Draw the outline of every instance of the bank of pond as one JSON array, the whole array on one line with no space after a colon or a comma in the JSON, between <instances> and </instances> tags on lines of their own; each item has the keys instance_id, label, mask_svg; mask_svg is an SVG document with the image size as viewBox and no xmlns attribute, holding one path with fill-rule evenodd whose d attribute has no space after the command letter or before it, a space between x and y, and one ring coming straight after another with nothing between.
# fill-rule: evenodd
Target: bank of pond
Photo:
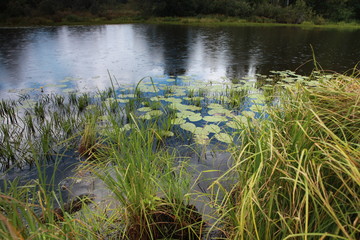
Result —
<instances>
[{"instance_id":1,"label":"bank of pond","mask_svg":"<svg viewBox=\"0 0 360 240\"><path fill-rule=\"evenodd\" d=\"M351 76L317 71L308 76L302 76L290 71L274 71L269 75L257 75L257 82L250 79L220 79L216 81L200 81L192 76L160 76L143 78L135 86L119 84L114 77L109 77L112 86L105 90L84 93L68 87L74 79L68 78L58 85L16 91L19 96L15 99L3 99L0 103L0 165L2 170L0 200L0 235L2 239L289 239L301 238L360 239L360 73L355 69Z\"/></svg>"}]
</instances>

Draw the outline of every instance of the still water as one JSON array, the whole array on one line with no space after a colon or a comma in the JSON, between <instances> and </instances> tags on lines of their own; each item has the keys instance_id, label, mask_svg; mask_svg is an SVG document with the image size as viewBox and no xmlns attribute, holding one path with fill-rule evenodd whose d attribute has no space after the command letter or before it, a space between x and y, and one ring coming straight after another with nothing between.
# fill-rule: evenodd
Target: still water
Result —
<instances>
[{"instance_id":1,"label":"still water","mask_svg":"<svg viewBox=\"0 0 360 240\"><path fill-rule=\"evenodd\" d=\"M115 77L119 83L134 83L146 76L179 75L186 75L205 80L229 79L247 77L254 77L256 73L268 74L270 70L296 70L300 73L309 73L314 67L313 62L305 63L312 59L312 45L317 60L324 69L342 72L354 67L360 60L360 30L305 29L293 27L208 27L132 24L125 25L73 26L23 28L0 28L0 93L3 98L13 89L21 89L62 83L69 79L77 79L70 86L83 91L102 89L110 85L109 74Z\"/></svg>"}]
</instances>

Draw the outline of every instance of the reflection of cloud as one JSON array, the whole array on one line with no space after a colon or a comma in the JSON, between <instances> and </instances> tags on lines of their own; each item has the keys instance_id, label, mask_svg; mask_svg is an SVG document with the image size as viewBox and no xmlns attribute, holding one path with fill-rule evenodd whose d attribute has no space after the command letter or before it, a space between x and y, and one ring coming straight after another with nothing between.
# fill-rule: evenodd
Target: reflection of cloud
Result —
<instances>
[{"instance_id":1,"label":"reflection of cloud","mask_svg":"<svg viewBox=\"0 0 360 240\"><path fill-rule=\"evenodd\" d=\"M206 43L201 36L198 36L191 47L192 51L190 51L188 62L188 67L187 65L189 75L195 75L200 77L205 80L217 80L221 78L226 76L226 71L228 63L228 57L227 53L226 48L222 47L218 48L209 48L209 43Z\"/></svg>"},{"instance_id":2,"label":"reflection of cloud","mask_svg":"<svg viewBox=\"0 0 360 240\"><path fill-rule=\"evenodd\" d=\"M7 76L0 80L4 82L14 82L11 78L15 78L19 80L16 86L10 87L23 88L28 87L35 83L42 85L50 84L54 84L67 77L81 78L82 80L73 82L73 85L83 91L88 90L103 89L111 85L107 70L121 82L135 82L148 75L159 75L163 73L163 67L153 64L163 62L163 58L160 51L150 53L142 31L136 31L136 25L109 25L107 26L77 26L73 27L67 26L52 28L33 28L25 37L24 44L15 50L19 56L15 61L16 69L6 68L6 62L1 61L1 76Z\"/></svg>"},{"instance_id":3,"label":"reflection of cloud","mask_svg":"<svg viewBox=\"0 0 360 240\"><path fill-rule=\"evenodd\" d=\"M29 87L33 82L39 85L54 84L67 77L80 78L80 80L71 82L70 86L83 91L88 91L108 88L111 84L107 71L121 83L134 83L146 76L155 76L174 71L179 72L183 71L188 75L194 75L201 79L208 80L218 80L226 77L230 79L245 76L254 77L258 63L259 50L252 46L247 54L240 54L240 47L247 45L240 41L233 45L231 34L211 29L194 30L193 28L183 28L179 29L167 26L127 24L123 25L89 26L66 26L50 28L33 28L24 38L22 47L18 49L16 77L20 80L16 87L21 88ZM4 69L6 77L11 73Z\"/></svg>"},{"instance_id":4,"label":"reflection of cloud","mask_svg":"<svg viewBox=\"0 0 360 240\"><path fill-rule=\"evenodd\" d=\"M257 69L259 55L258 53L254 53L250 55L249 63L248 66L247 77L255 78L256 71Z\"/></svg>"}]
</instances>

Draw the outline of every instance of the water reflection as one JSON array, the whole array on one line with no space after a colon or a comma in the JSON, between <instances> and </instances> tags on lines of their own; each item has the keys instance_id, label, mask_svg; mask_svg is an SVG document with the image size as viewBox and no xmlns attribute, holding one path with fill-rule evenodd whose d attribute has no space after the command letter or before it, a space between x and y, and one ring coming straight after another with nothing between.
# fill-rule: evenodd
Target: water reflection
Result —
<instances>
[{"instance_id":1,"label":"water reflection","mask_svg":"<svg viewBox=\"0 0 360 240\"><path fill-rule=\"evenodd\" d=\"M0 29L0 91L4 92L10 88L17 88L38 87L42 85L58 83L67 77L78 78L72 85L84 91L102 89L110 85L108 71L117 78L119 83L133 83L145 76L170 75L194 75L201 79L210 80L217 80L225 77L231 79L238 79L245 76L254 77L256 73L266 74L271 70L293 70L312 58L311 44L313 46L317 59L324 69L330 69L338 71L344 71L355 66L359 60L360 44L357 40L360 36L360 31L312 30L303 30L299 28L287 27L207 27L128 24L126 25L80 26L72 26L32 28L21 28L17 29L5 28ZM307 73L314 67L310 63L300 69L300 73Z\"/></svg>"}]
</instances>

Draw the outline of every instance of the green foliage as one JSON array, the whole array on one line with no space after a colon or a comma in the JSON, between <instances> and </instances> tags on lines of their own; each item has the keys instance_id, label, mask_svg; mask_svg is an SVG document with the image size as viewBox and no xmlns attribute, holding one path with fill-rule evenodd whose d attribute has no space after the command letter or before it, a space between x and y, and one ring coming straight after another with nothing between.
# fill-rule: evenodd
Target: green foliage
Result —
<instances>
[{"instance_id":1,"label":"green foliage","mask_svg":"<svg viewBox=\"0 0 360 240\"><path fill-rule=\"evenodd\" d=\"M251 21L262 22L301 23L304 21L312 21L318 24L322 24L324 19L335 21L355 21L360 20L360 2L357 0L326 0L322 1L312 0L217 0L113 0L65 0L61 1L51 0L2 0L0 3L0 20L23 18L29 17L36 18L47 17L51 15L53 21L60 22L64 16L84 16L84 14L90 16L103 18L108 20L115 19L119 16L139 16L139 12L144 17L158 16L167 17L197 16L210 15L218 15L226 17L237 17L250 19ZM63 19L70 22L78 22L74 19ZM46 22L46 20L42 19L37 22Z\"/></svg>"}]
</instances>

